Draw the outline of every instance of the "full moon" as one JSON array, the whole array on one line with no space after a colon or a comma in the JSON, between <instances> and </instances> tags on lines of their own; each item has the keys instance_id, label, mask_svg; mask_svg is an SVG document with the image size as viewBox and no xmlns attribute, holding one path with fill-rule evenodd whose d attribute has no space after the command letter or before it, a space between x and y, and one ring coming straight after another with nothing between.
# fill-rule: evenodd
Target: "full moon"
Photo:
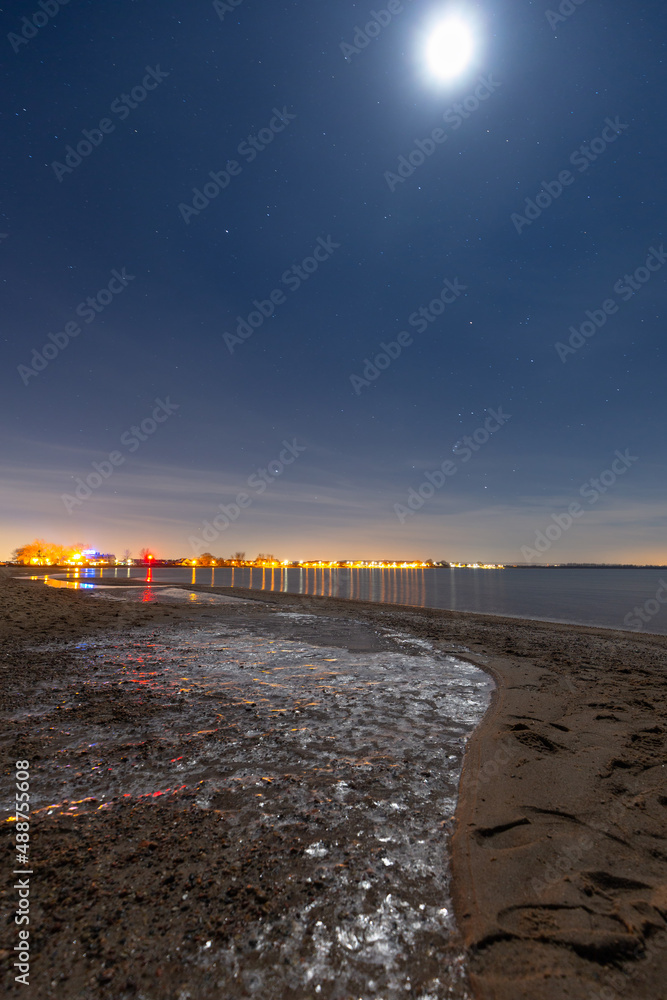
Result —
<instances>
[{"instance_id":1,"label":"full moon","mask_svg":"<svg viewBox=\"0 0 667 1000\"><path fill-rule=\"evenodd\" d=\"M426 61L429 72L437 79L443 81L452 80L460 75L470 64L475 50L475 42L472 27L459 17L451 16L436 24L429 35L426 44Z\"/></svg>"}]
</instances>

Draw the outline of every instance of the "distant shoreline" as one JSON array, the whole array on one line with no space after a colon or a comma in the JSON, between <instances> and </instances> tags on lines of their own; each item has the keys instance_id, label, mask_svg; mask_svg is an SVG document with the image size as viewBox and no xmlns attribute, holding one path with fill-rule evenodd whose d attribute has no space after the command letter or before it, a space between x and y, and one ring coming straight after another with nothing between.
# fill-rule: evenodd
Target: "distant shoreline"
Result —
<instances>
[{"instance_id":1,"label":"distant shoreline","mask_svg":"<svg viewBox=\"0 0 667 1000\"><path fill-rule=\"evenodd\" d=\"M229 561L221 561L215 565L198 564L194 567L181 561L171 560L156 560L149 563L135 563L129 566L125 564L99 566L85 566L77 567L67 564L44 564L32 566L20 563L0 562L0 567L20 569L33 572L46 569L71 571L76 568L88 569L93 568L192 568L196 569L209 568L255 568L259 569L292 568L361 569L369 570L395 568L399 569L416 567L390 566L375 566L325 565L321 567L313 565L308 566L292 563L282 567L252 563L236 564ZM648 569L667 570L667 564L577 563L543 564L537 563L499 564L495 567L466 565L444 565L436 564L416 568L441 569L487 569L491 568L514 569Z\"/></svg>"}]
</instances>

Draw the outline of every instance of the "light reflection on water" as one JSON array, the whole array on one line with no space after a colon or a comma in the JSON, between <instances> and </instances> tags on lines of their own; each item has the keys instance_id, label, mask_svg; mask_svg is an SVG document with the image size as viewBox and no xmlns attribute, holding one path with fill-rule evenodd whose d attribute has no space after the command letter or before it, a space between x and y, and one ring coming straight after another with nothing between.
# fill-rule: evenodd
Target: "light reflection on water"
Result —
<instances>
[{"instance_id":1,"label":"light reflection on water","mask_svg":"<svg viewBox=\"0 0 667 1000\"><path fill-rule=\"evenodd\" d=\"M97 585L92 583L85 583L76 579L61 579L46 576L44 577L32 576L27 579L35 580L39 580L43 579L46 584L55 588L80 589L96 589Z\"/></svg>"},{"instance_id":2,"label":"light reflection on water","mask_svg":"<svg viewBox=\"0 0 667 1000\"><path fill-rule=\"evenodd\" d=\"M667 634L667 605L657 605L655 597L666 577L667 570L646 568L531 568L495 570L407 568L366 569L158 567L152 570L154 585L166 583L229 587L333 597L551 621L568 622L614 628L628 628L623 619L636 607L652 601L659 609L644 629L648 632ZM84 580L96 577L136 583L146 578L146 570L139 567L111 567L104 569L82 569L77 579Z\"/></svg>"},{"instance_id":3,"label":"light reflection on water","mask_svg":"<svg viewBox=\"0 0 667 1000\"><path fill-rule=\"evenodd\" d=\"M238 604L247 603L244 599L221 595L187 591L180 588L171 587L167 584L154 584L150 582L144 587L138 585L118 586L64 579L46 576L42 577L32 576L27 579L42 580L47 586L56 588L81 589L92 590L96 595L103 596L108 599L152 603L158 601L175 601L184 603L212 605L221 604Z\"/></svg>"}]
</instances>

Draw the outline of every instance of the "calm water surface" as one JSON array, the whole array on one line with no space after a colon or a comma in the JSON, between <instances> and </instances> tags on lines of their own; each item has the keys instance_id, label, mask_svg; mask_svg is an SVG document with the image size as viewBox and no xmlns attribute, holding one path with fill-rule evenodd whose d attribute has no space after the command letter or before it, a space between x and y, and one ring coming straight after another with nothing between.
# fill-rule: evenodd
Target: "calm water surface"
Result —
<instances>
[{"instance_id":1,"label":"calm water surface","mask_svg":"<svg viewBox=\"0 0 667 1000\"><path fill-rule=\"evenodd\" d=\"M159 593L158 585L172 583L239 587L299 594L320 595L554 621L567 622L667 634L667 604L660 603L660 596L667 602L667 569L512 569L499 570L433 569L277 569L185 568L154 568L145 600ZM81 571L77 578L83 583L87 577L100 576L130 583L147 582L147 569L118 567L102 571L93 569ZM640 607L646 621L642 622L633 610Z\"/></svg>"}]
</instances>

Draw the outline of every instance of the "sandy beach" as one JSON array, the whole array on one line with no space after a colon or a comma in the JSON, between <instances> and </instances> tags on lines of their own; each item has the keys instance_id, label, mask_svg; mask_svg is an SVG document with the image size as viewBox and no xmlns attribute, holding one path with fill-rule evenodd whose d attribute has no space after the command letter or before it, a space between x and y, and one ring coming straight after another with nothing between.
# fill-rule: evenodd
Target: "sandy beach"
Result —
<instances>
[{"instance_id":1,"label":"sandy beach","mask_svg":"<svg viewBox=\"0 0 667 1000\"><path fill-rule=\"evenodd\" d=\"M259 704L223 706L224 727L205 727L173 746L152 728L159 701L152 689L126 688L107 664L109 684L87 688L69 644L102 635L159 637L187 625L205 630L232 619L252 630L269 622L277 635L289 637L289 614L307 616L301 631L316 645L400 656L399 633L480 668L496 681L489 709L467 743L453 825L425 827L424 840L440 841L451 856L451 890L456 921L446 946L439 941L438 923L425 924L419 953L395 959L403 979L387 996L467 996L489 1000L621 1000L663 1000L667 995L667 782L665 771L667 637L576 626L285 594L218 589L213 592L249 598L248 603L213 606L131 603L14 579L17 569L0 569L2 687L3 801L12 801L14 761L31 760L36 782L71 749L62 735L132 726L146 735L131 750L138 767L156 755L177 760L196 748L199 755L262 717ZM254 780L202 808L187 781L154 798L123 796L101 804L99 793L73 810L37 811L30 826L36 883L30 996L41 998L108 1000L274 996L259 970L222 992L216 970L205 957L208 940L228 941L230 963L253 970L256 943L246 944L242 928L270 923L280 928L281 915L297 904L306 910L344 872L349 884L368 875L382 897L382 857L304 848L305 831L325 842L335 821L336 769L321 767L309 782L267 780L260 793ZM417 754L400 769L382 762L360 769L351 794L360 826L382 798L379 789L401 790L401 775L422 768L425 784L435 765ZM301 827L264 824L250 844L221 831L220 818L235 814L239 834L259 795L274 810L292 803ZM120 746L106 755L80 751L80 774L104 790L131 753ZM12 968L15 928L10 924L0 951L7 995L19 995ZM330 980L316 993L312 986L290 990L289 996L344 998L362 995ZM458 993L428 993L448 962L455 968ZM47 713L37 736L29 723L30 705L39 703ZM283 962L299 962L289 943L295 929L284 926ZM4 823L7 871L13 861L13 823ZM4 880L3 909L13 917L15 890ZM176 696L167 707L177 719L183 703ZM281 734L283 759L289 761L289 744Z\"/></svg>"}]
</instances>

